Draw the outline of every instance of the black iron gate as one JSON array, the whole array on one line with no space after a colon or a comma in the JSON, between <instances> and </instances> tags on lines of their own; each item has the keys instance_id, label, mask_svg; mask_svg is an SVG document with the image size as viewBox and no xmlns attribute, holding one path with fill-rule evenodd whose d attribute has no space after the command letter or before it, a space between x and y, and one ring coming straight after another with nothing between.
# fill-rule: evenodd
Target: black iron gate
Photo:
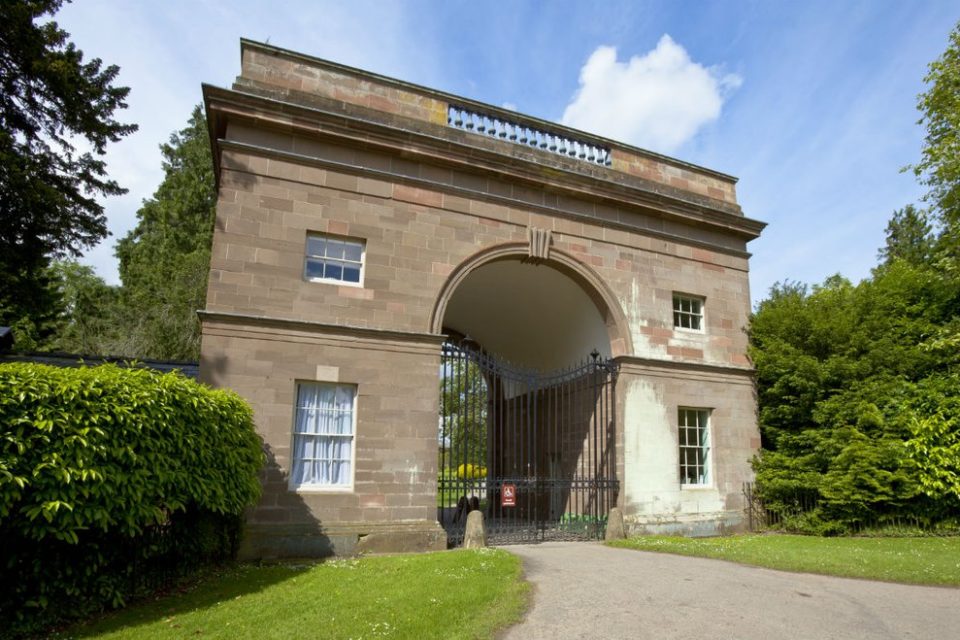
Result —
<instances>
[{"instance_id":1,"label":"black iron gate","mask_svg":"<svg viewBox=\"0 0 960 640\"><path fill-rule=\"evenodd\" d=\"M461 544L468 512L477 509L483 510L490 544L503 544L558 539L578 540L602 538L609 509L616 505L619 487L616 475L615 424L615 383L619 366L595 353L586 361L564 370L545 374L513 367L468 346L444 344L442 357L439 438L438 520L447 532L450 546Z\"/></svg>"}]
</instances>

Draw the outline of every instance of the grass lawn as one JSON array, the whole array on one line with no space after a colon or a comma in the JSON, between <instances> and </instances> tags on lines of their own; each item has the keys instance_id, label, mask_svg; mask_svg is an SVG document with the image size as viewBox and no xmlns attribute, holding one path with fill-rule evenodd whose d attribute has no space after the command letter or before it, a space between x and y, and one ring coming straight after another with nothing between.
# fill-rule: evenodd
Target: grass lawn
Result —
<instances>
[{"instance_id":1,"label":"grass lawn","mask_svg":"<svg viewBox=\"0 0 960 640\"><path fill-rule=\"evenodd\" d=\"M451 551L418 555L386 556L327 561L319 564L239 565L204 579L183 592L134 605L94 621L72 627L60 637L161 639L186 637L279 639L312 638L490 638L498 630L518 620L527 605L528 584L521 580L520 559L499 549Z\"/></svg>"},{"instance_id":2,"label":"grass lawn","mask_svg":"<svg viewBox=\"0 0 960 640\"><path fill-rule=\"evenodd\" d=\"M745 535L716 538L689 538L658 536L643 536L607 543L615 547L721 559L782 570L918 584L960 586L960 537L929 538L858 538L854 537L830 538L788 535Z\"/></svg>"}]
</instances>

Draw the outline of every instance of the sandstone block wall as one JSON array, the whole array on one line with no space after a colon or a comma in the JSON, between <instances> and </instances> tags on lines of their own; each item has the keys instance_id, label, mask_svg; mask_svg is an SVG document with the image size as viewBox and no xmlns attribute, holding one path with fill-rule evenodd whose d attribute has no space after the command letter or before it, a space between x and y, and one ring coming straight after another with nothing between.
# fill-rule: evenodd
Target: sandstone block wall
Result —
<instances>
[{"instance_id":1,"label":"sandstone block wall","mask_svg":"<svg viewBox=\"0 0 960 640\"><path fill-rule=\"evenodd\" d=\"M649 236L640 229L663 226L663 222L637 212L609 212L587 201L568 201L570 210L591 211L577 219L548 214L544 205L510 206L488 201L485 196L502 188L486 179L472 198L448 193L443 181L409 187L399 175L394 182L230 151L223 155L217 233L214 241L207 309L301 320L410 331L430 331L431 314L444 282L457 266L481 250L504 243L526 243L528 226L553 230L553 250L562 251L596 273L610 287L627 318L634 356L747 367L745 330L749 311L747 257ZM306 237L314 231L365 239L367 254L363 288L304 281L303 274ZM674 291L704 297L706 330L700 333L673 329L672 305ZM629 213L637 231L609 227L607 222L625 219ZM705 234L694 227L675 230L695 243ZM424 164L415 168L416 175L429 175L432 169ZM542 190L529 199L541 202L551 194Z\"/></svg>"},{"instance_id":2,"label":"sandstone block wall","mask_svg":"<svg viewBox=\"0 0 960 640\"><path fill-rule=\"evenodd\" d=\"M611 350L623 366L617 389L616 465L621 485L620 503L630 526L663 525L697 533L737 525L741 483L750 477L748 459L759 445L745 331L750 306L746 244L763 226L741 215L729 176L600 139L613 148L611 167L599 167L445 126L451 96L245 41L242 73L233 91L205 87L209 122L216 145L219 195L203 331L201 377L211 384L233 388L250 401L270 459L261 503L251 511L245 554L251 557L442 547L436 520L438 390L443 302L452 278L479 256L504 248L522 255L532 228L551 231L550 253L602 289L588 292L604 309L611 333ZM357 385L356 478L350 491L293 491L288 482L296 384L313 380ZM693 490L679 488L675 413L679 405L712 409L712 486ZM311 232L360 239L366 244L362 287L304 279L305 242ZM675 330L671 302L677 291L704 298L704 331Z\"/></svg>"}]
</instances>

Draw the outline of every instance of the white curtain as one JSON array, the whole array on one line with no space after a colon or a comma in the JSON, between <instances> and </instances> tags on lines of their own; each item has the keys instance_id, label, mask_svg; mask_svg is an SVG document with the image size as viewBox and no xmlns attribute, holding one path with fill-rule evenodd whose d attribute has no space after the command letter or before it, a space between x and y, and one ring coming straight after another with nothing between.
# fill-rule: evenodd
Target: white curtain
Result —
<instances>
[{"instance_id":1,"label":"white curtain","mask_svg":"<svg viewBox=\"0 0 960 640\"><path fill-rule=\"evenodd\" d=\"M298 394L293 457L293 477L295 485L316 485L343 486L350 485L353 442L353 417L355 389L349 386L320 384L300 384Z\"/></svg>"}]
</instances>

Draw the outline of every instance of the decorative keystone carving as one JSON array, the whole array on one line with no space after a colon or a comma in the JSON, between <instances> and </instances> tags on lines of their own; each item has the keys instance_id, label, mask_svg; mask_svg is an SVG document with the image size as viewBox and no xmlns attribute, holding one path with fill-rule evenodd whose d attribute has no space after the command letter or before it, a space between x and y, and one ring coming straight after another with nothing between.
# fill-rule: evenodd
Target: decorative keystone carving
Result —
<instances>
[{"instance_id":1,"label":"decorative keystone carving","mask_svg":"<svg viewBox=\"0 0 960 640\"><path fill-rule=\"evenodd\" d=\"M529 257L532 261L537 262L549 259L549 255L551 240L551 230L540 229L531 227L528 227L529 253Z\"/></svg>"}]
</instances>

